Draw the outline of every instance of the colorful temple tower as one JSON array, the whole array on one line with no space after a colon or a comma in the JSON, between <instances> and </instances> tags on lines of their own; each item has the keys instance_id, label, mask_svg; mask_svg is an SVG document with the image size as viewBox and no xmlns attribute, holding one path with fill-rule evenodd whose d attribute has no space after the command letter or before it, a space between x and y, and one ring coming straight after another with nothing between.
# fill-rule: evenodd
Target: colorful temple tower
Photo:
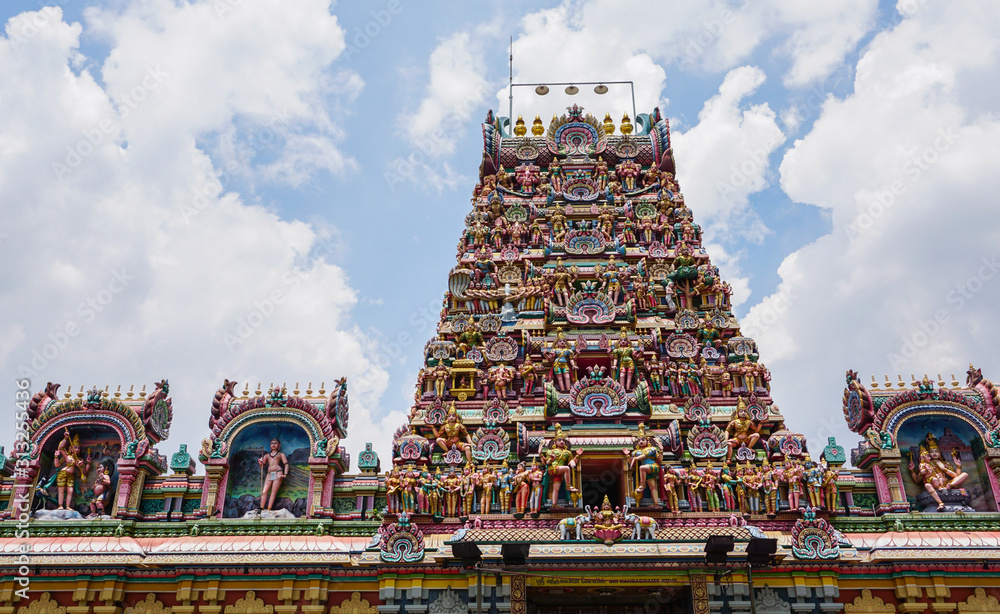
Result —
<instances>
[{"instance_id":1,"label":"colorful temple tower","mask_svg":"<svg viewBox=\"0 0 1000 614\"><path fill-rule=\"evenodd\" d=\"M971 365L966 383L920 380L865 384L849 370L841 406L849 427L862 438L850 459L833 438L810 448L771 401L768 371L731 311L730 291L702 246L702 233L676 179L668 122L657 111L613 124L572 107L547 125L486 116L482 164L435 337L428 342L408 420L395 432L385 469L370 443L359 456L355 475L340 441L347 437L349 403L345 379L326 389L248 386L226 380L206 407L208 431L197 456L204 475L184 446L169 459L156 450L169 433L173 409L166 380L137 394L95 389L60 395L55 383L30 395L25 382L17 447L0 468L0 614L469 614L741 613L1000 612L1000 397L996 387Z\"/></svg>"}]
</instances>

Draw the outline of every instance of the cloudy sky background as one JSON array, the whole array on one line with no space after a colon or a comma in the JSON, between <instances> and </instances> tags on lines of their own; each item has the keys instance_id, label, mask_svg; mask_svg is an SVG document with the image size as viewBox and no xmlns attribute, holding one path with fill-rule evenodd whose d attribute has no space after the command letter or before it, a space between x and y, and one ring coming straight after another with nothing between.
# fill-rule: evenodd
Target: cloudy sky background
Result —
<instances>
[{"instance_id":1,"label":"cloudy sky background","mask_svg":"<svg viewBox=\"0 0 1000 614\"><path fill-rule=\"evenodd\" d=\"M52 380L69 387L148 385L168 377L176 410L171 436L159 449L167 454L205 438L212 396L223 380L319 386L346 375L351 393L351 459L370 441L383 456L410 403L424 343L433 333L482 152L480 124L489 108L507 116L508 43L513 36L515 82L632 79L639 113L658 107L671 119L680 186L705 231L710 253L734 288L737 312L773 374L772 392L790 427L805 433L817 453L832 435L848 448L858 439L844 428L840 407L845 369L883 378L963 375L970 361L999 379L997 302L1000 297L1000 154L1000 4L990 0L840 0L819 4L789 0L662 3L599 0L485 3L397 0L334 4L321 0L139 0L131 2L4 2L0 50L0 391L13 407L15 377L27 377L35 390ZM608 95L534 97L529 87L516 90L513 114L546 119L576 101L598 116L631 114L630 91L614 86ZM10 449L13 428L4 429L0 443Z\"/></svg>"}]
</instances>

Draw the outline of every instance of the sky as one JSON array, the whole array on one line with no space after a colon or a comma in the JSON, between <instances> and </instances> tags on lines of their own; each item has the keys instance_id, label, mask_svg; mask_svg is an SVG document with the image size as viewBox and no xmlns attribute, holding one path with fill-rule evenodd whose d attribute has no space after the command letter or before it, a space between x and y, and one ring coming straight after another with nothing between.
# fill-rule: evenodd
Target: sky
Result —
<instances>
[{"instance_id":1,"label":"sky","mask_svg":"<svg viewBox=\"0 0 1000 614\"><path fill-rule=\"evenodd\" d=\"M734 287L734 308L772 373L772 394L790 429L806 434L815 455L832 435L847 449L860 439L846 429L841 410L845 371L854 368L865 381L955 374L962 383L970 362L999 379L1000 229L996 196L1000 191L1000 4L992 0L835 0L823 3L777 0L495 2L267 0L6 1L0 7L0 366L11 427L0 430L0 444L11 450L16 382L26 378L34 392L52 380L72 389L140 386L168 378L174 407L173 431L158 449L168 455L207 436L212 397L224 380L314 388L346 375L352 399L347 448L353 459L371 441L386 465L392 433L406 418L426 342L433 333L482 155L481 123L490 109L507 117L511 47L513 82L632 81L637 112L659 109L670 120L678 181L722 276ZM546 120L576 102L600 118L632 115L632 87L611 84L609 93L535 95L530 87L513 88L513 115Z\"/></svg>"}]
</instances>

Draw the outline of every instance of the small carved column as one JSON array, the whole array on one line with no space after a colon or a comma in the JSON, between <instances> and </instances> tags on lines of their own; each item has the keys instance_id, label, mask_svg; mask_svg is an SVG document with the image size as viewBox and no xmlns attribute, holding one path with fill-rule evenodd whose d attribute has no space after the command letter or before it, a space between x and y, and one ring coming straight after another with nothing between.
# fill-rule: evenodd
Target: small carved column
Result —
<instances>
[{"instance_id":1,"label":"small carved column","mask_svg":"<svg viewBox=\"0 0 1000 614\"><path fill-rule=\"evenodd\" d=\"M907 501L900 474L900 452L897 448L881 450L879 459L873 467L880 502L879 511L909 511L909 505Z\"/></svg>"},{"instance_id":2,"label":"small carved column","mask_svg":"<svg viewBox=\"0 0 1000 614\"><path fill-rule=\"evenodd\" d=\"M311 492L308 501L306 517L310 518L321 514L323 508L322 497L325 483L328 472L333 470L325 458L309 458L310 482L310 488Z\"/></svg>"},{"instance_id":3,"label":"small carved column","mask_svg":"<svg viewBox=\"0 0 1000 614\"><path fill-rule=\"evenodd\" d=\"M219 499L220 495L224 495L224 486L228 471L228 460L224 459L212 459L205 463L206 475L204 489L204 508L205 512L208 517L214 517L219 506Z\"/></svg>"},{"instance_id":4,"label":"small carved column","mask_svg":"<svg viewBox=\"0 0 1000 614\"><path fill-rule=\"evenodd\" d=\"M111 514L113 518L123 517L120 514L128 509L133 487L139 474L138 469L133 461L129 461L120 459L118 462L118 470L119 474L118 483L118 490L114 505Z\"/></svg>"}]
</instances>

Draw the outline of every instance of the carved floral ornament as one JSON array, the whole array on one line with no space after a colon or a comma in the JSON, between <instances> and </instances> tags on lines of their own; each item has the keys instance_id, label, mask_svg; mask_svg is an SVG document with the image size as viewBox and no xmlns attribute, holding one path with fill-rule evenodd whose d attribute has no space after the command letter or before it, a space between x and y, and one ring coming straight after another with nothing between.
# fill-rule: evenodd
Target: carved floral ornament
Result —
<instances>
[{"instance_id":1,"label":"carved floral ornament","mask_svg":"<svg viewBox=\"0 0 1000 614\"><path fill-rule=\"evenodd\" d=\"M166 606L156 598L155 593L148 593L144 600L137 603L133 606L125 609L123 614L171 614L172 608Z\"/></svg>"},{"instance_id":2,"label":"carved floral ornament","mask_svg":"<svg viewBox=\"0 0 1000 614\"><path fill-rule=\"evenodd\" d=\"M1000 612L1000 601L995 596L987 595L983 588L976 588L974 594L969 597L965 602L958 604L958 612L961 614L978 614L995 613Z\"/></svg>"},{"instance_id":3,"label":"carved floral ornament","mask_svg":"<svg viewBox=\"0 0 1000 614\"><path fill-rule=\"evenodd\" d=\"M50 599L52 598L49 592L44 592L39 598L28 605L19 607L16 614L65 614L67 608Z\"/></svg>"},{"instance_id":4,"label":"carved floral ornament","mask_svg":"<svg viewBox=\"0 0 1000 614\"><path fill-rule=\"evenodd\" d=\"M367 599L361 599L360 592L353 592L351 598L345 600L338 606L333 606L330 611L330 614L378 614L378 607L371 605Z\"/></svg>"},{"instance_id":5,"label":"carved floral ornament","mask_svg":"<svg viewBox=\"0 0 1000 614\"><path fill-rule=\"evenodd\" d=\"M437 599L428 606L428 610L429 614L468 614L468 604L454 591L449 587L439 595Z\"/></svg>"},{"instance_id":6,"label":"carved floral ornament","mask_svg":"<svg viewBox=\"0 0 1000 614\"><path fill-rule=\"evenodd\" d=\"M256 597L256 592L252 590L247 592L246 596L238 600L233 604L225 607L224 614L273 614L273 605L265 605L263 600Z\"/></svg>"},{"instance_id":7,"label":"carved floral ornament","mask_svg":"<svg viewBox=\"0 0 1000 614\"><path fill-rule=\"evenodd\" d=\"M891 604L887 604L880 598L872 595L871 589L863 589L861 596L855 598L852 603L845 603L844 608L845 614L879 614L883 613L887 614L896 612L895 606Z\"/></svg>"}]
</instances>

